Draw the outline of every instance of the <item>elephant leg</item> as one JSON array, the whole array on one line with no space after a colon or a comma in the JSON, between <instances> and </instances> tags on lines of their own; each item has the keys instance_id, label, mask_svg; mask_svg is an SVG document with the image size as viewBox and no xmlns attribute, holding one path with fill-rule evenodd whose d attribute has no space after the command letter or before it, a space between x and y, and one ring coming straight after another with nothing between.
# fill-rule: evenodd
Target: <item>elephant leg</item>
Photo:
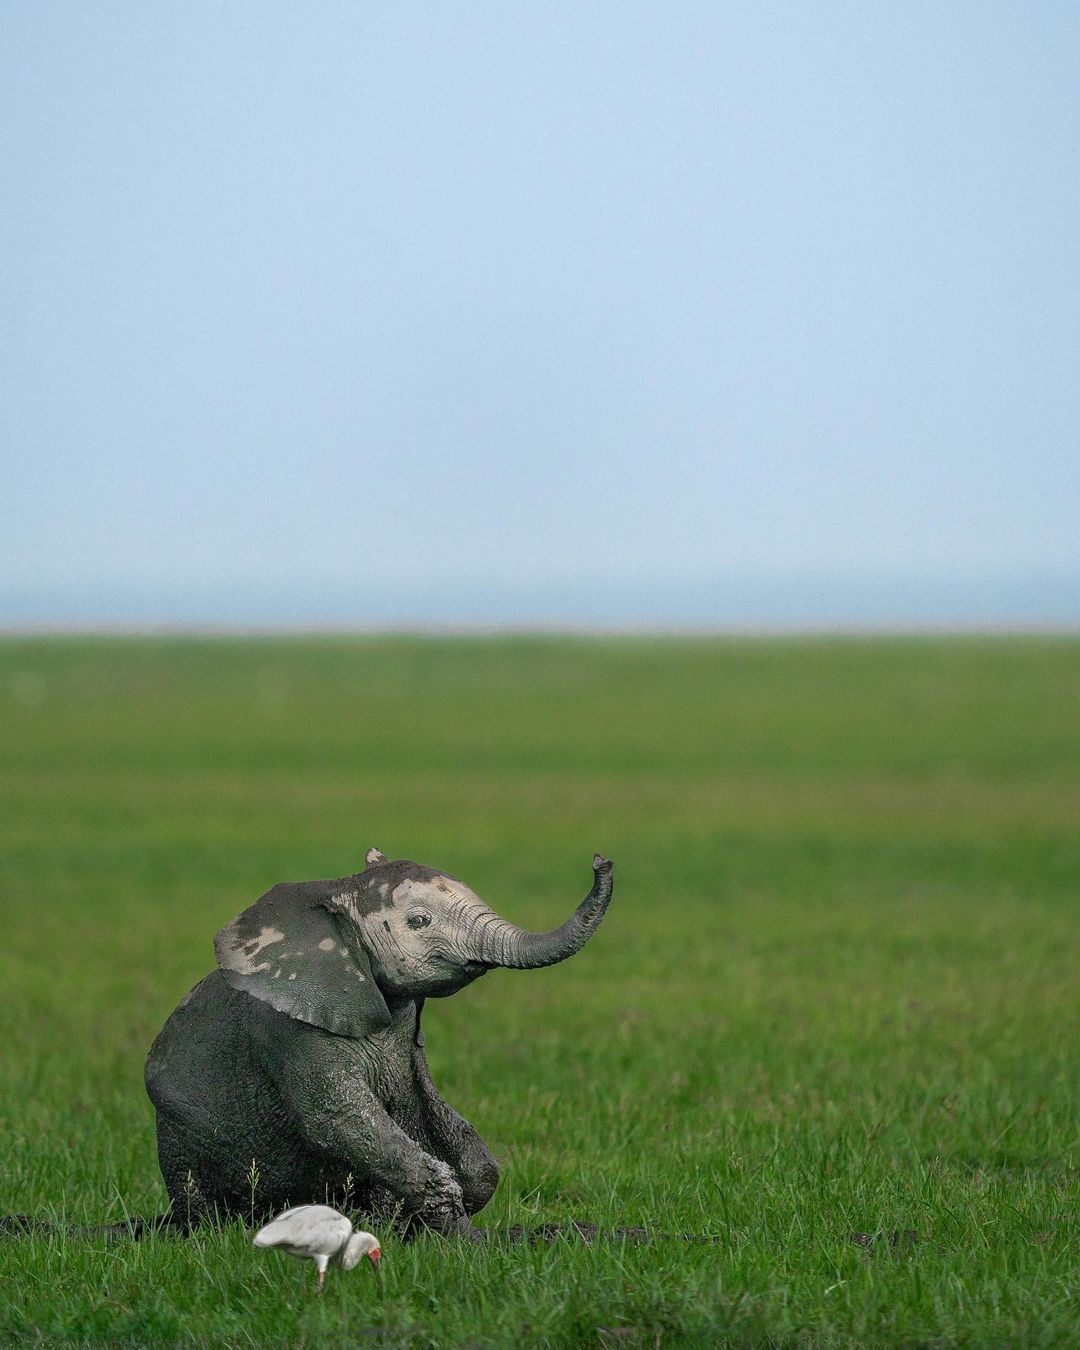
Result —
<instances>
[{"instance_id":1,"label":"elephant leg","mask_svg":"<svg viewBox=\"0 0 1080 1350\"><path fill-rule=\"evenodd\" d=\"M158 1114L157 1135L159 1165L169 1195L173 1222L184 1227L193 1227L206 1222L215 1222L218 1217L217 1207L207 1198L197 1178L196 1163L192 1150L182 1131L165 1117Z\"/></svg>"},{"instance_id":2,"label":"elephant leg","mask_svg":"<svg viewBox=\"0 0 1080 1350\"><path fill-rule=\"evenodd\" d=\"M461 1188L465 1211L470 1217L483 1209L494 1194L499 1178L499 1169L494 1157L475 1129L438 1094L419 1045L415 1052L414 1075L420 1098L424 1133L432 1153L449 1166Z\"/></svg>"},{"instance_id":3,"label":"elephant leg","mask_svg":"<svg viewBox=\"0 0 1080 1350\"><path fill-rule=\"evenodd\" d=\"M385 1213L396 1213L406 1222L448 1234L459 1233L468 1228L461 1187L449 1165L429 1152L426 1139L415 1138L401 1127L362 1077L369 1065L350 1039L333 1035L297 1020L288 1020L283 1026L267 1066L271 1081L305 1154L313 1160L335 1194L351 1175L357 1197L369 1197L373 1207Z\"/></svg>"},{"instance_id":4,"label":"elephant leg","mask_svg":"<svg viewBox=\"0 0 1080 1350\"><path fill-rule=\"evenodd\" d=\"M433 1150L452 1170L461 1188L465 1211L470 1217L483 1209L494 1194L499 1178L499 1170L495 1159L480 1136L457 1112L440 1100L437 1109L428 1115L435 1117L436 1137L433 1141Z\"/></svg>"}]
</instances>

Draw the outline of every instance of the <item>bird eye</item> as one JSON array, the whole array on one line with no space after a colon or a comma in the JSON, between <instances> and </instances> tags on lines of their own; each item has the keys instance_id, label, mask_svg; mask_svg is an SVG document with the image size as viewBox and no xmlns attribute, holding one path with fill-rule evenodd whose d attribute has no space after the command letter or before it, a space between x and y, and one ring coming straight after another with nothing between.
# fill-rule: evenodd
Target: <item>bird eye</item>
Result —
<instances>
[{"instance_id":1,"label":"bird eye","mask_svg":"<svg viewBox=\"0 0 1080 1350\"><path fill-rule=\"evenodd\" d=\"M413 929L419 929L430 925L431 921L431 915L421 912L409 915L406 921L408 926Z\"/></svg>"}]
</instances>

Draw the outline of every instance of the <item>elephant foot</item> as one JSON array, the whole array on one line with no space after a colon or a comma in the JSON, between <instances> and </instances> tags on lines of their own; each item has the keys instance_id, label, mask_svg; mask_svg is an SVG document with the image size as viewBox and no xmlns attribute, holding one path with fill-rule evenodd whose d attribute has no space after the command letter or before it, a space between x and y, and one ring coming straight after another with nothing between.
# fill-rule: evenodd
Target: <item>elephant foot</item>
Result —
<instances>
[{"instance_id":1,"label":"elephant foot","mask_svg":"<svg viewBox=\"0 0 1080 1350\"><path fill-rule=\"evenodd\" d=\"M454 1236L470 1226L463 1202L462 1189L449 1165L428 1155L413 1178L415 1188L404 1196L387 1186L376 1186L369 1189L372 1216L394 1227L403 1240L408 1240L423 1232L432 1232L446 1236Z\"/></svg>"}]
</instances>

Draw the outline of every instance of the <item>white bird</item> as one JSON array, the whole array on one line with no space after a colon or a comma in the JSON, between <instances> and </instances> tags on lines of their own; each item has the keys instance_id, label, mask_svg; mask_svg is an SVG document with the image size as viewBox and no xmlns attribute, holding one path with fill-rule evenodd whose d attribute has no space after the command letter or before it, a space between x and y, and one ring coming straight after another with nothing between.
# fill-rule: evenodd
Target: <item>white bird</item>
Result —
<instances>
[{"instance_id":1,"label":"white bird","mask_svg":"<svg viewBox=\"0 0 1080 1350\"><path fill-rule=\"evenodd\" d=\"M252 1245L259 1248L279 1248L292 1256L314 1259L318 1269L318 1286L321 1293L327 1267L332 1263L345 1270L353 1269L364 1256L375 1266L381 1257L379 1240L370 1232L354 1231L350 1220L330 1206L310 1204L287 1209L257 1232Z\"/></svg>"}]
</instances>

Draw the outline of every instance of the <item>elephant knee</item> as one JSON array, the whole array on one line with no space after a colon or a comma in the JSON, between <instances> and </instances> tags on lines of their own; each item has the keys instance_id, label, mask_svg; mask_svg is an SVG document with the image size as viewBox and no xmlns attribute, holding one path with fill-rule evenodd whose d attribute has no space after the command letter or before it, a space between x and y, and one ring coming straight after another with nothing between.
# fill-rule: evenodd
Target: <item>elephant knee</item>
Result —
<instances>
[{"instance_id":1,"label":"elephant knee","mask_svg":"<svg viewBox=\"0 0 1080 1350\"><path fill-rule=\"evenodd\" d=\"M465 1212L470 1216L482 1210L490 1200L496 1189L499 1177L499 1171L495 1160L483 1145L471 1155L463 1159L459 1176Z\"/></svg>"}]
</instances>

